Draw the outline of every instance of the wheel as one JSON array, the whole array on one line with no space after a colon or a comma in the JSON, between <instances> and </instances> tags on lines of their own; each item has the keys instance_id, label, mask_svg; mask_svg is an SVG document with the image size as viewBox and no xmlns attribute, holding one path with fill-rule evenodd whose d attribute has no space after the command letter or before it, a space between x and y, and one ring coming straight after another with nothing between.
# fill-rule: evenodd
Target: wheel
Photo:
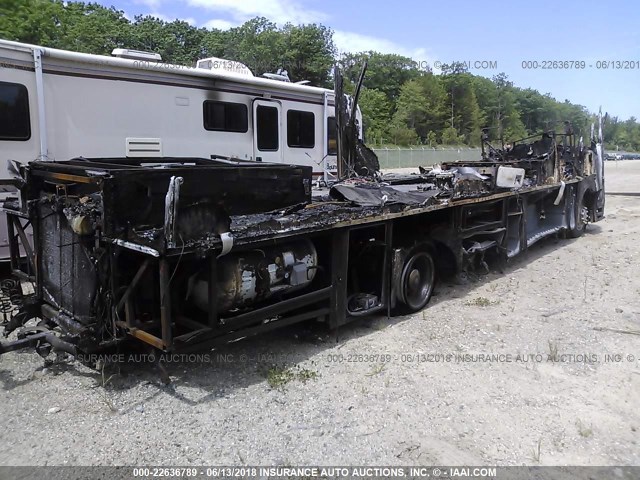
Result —
<instances>
[{"instance_id":1,"label":"wheel","mask_svg":"<svg viewBox=\"0 0 640 480\"><path fill-rule=\"evenodd\" d=\"M573 228L568 228L566 234L567 238L576 238L581 237L584 233L589 220L589 211L585 204L585 195L588 191L584 191L579 193L575 203L573 212L575 224Z\"/></svg>"},{"instance_id":2,"label":"wheel","mask_svg":"<svg viewBox=\"0 0 640 480\"><path fill-rule=\"evenodd\" d=\"M423 251L417 251L409 256L402 270L398 287L398 299L406 311L409 313L417 312L425 307L429 301L433 292L435 277L435 268L433 259L430 253Z\"/></svg>"}]
</instances>

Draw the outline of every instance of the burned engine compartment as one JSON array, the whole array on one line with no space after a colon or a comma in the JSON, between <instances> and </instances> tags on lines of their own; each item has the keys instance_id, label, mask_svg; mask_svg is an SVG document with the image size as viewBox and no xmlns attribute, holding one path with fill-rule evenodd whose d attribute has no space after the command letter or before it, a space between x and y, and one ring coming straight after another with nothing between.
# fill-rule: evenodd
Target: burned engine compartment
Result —
<instances>
[{"instance_id":1,"label":"burned engine compartment","mask_svg":"<svg viewBox=\"0 0 640 480\"><path fill-rule=\"evenodd\" d=\"M171 254L172 250L204 252L219 245L224 250L232 215L244 215L307 204L311 197L311 167L274 165L218 159L214 160L188 158L140 159L78 159L62 162L33 162L21 170L23 180L19 198L9 199L3 207L9 214L10 234L17 228L22 245L26 245L27 262L22 270L15 271L24 279L35 282L36 291L27 302L20 300L20 310L5 326L5 337L33 316L45 318L36 331L28 331L24 340L34 343L34 334L44 333L46 326L65 326L66 333L90 350L120 337L115 319L122 315L126 302L118 282L129 282L136 272L141 255L155 259ZM281 256L293 264L284 268L295 268L295 254L288 251ZM221 307L225 308L223 297L229 297L233 307L233 294L220 288ZM32 247L24 232L27 226L32 226L34 239ZM282 282L283 272L272 272L274 285ZM229 271L230 256L221 265L221 272ZM268 296L269 288L255 295L260 298ZM313 256L305 251L304 259L312 262ZM298 275L293 282L304 283ZM237 302L241 305L247 299L239 298ZM14 258L13 267L21 262Z\"/></svg>"},{"instance_id":2,"label":"burned engine compartment","mask_svg":"<svg viewBox=\"0 0 640 480\"><path fill-rule=\"evenodd\" d=\"M185 158L143 159L90 159L80 158L62 162L33 162L25 172L27 187L21 192L22 198L28 202L36 200L40 208L63 212L76 234L83 235L95 234L100 238L136 243L162 251L175 245L179 237L186 243L228 231L231 215L241 215L279 209L308 202L311 197L311 172L309 167L265 164L217 159L213 160ZM178 208L182 211L180 216L175 214Z\"/></svg>"}]
</instances>

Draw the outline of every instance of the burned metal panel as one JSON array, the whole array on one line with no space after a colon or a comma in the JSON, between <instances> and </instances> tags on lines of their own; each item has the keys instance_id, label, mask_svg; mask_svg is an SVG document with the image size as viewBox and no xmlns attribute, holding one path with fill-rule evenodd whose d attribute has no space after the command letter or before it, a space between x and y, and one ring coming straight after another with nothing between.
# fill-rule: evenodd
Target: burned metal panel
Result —
<instances>
[{"instance_id":1,"label":"burned metal panel","mask_svg":"<svg viewBox=\"0 0 640 480\"><path fill-rule=\"evenodd\" d=\"M31 182L28 198L36 201L41 195L57 195L56 185L62 185L78 203L83 195L99 194L99 229L106 237L150 246L158 250L228 231L230 215L241 215L283 209L308 202L311 198L311 167L199 159L118 159L103 159L95 160L82 159L66 162L31 162L28 174L31 178L44 180ZM181 180L177 204L172 215L172 238L166 246L166 198L172 177Z\"/></svg>"},{"instance_id":2,"label":"burned metal panel","mask_svg":"<svg viewBox=\"0 0 640 480\"><path fill-rule=\"evenodd\" d=\"M104 233L110 236L118 236L128 225L145 226L151 228L163 228L165 199L171 176L180 176L183 180L180 189L180 198L178 208L178 218L188 216L209 222L223 222L226 215L239 215L279 209L306 202L310 199L311 170L306 167L293 167L268 169L255 169L251 166L235 169L221 168L168 169L164 171L149 171L129 173L124 177L116 175L105 181L105 213L109 219ZM198 234L206 233L206 231L189 232L191 238ZM197 230L197 222L187 222L191 228ZM138 208L132 209L133 204ZM212 231L213 225L209 223Z\"/></svg>"},{"instance_id":3,"label":"burned metal panel","mask_svg":"<svg viewBox=\"0 0 640 480\"><path fill-rule=\"evenodd\" d=\"M67 312L83 323L90 323L94 321L93 306L97 284L93 262L89 259L87 251L83 245L80 236L74 233L68 221L62 212L56 210L55 204L46 203L39 206L38 216L40 224L38 230L42 273L40 277L43 289L44 300L56 307Z\"/></svg>"},{"instance_id":4,"label":"burned metal panel","mask_svg":"<svg viewBox=\"0 0 640 480\"><path fill-rule=\"evenodd\" d=\"M367 66L366 61L362 67L359 79L355 89L355 93L352 98L344 93L344 80L341 69L336 65L334 71L335 109L337 130L338 178L341 180L354 177L366 177L378 179L380 175L380 165L376 153L365 145L359 135L360 127L357 115L357 105Z\"/></svg>"},{"instance_id":5,"label":"burned metal panel","mask_svg":"<svg viewBox=\"0 0 640 480\"><path fill-rule=\"evenodd\" d=\"M331 188L330 195L337 200L348 201L360 206L367 207L384 206L388 204L398 204L412 206L426 206L435 203L434 197L440 192L437 190L426 190L404 191L396 187L372 185L368 184L339 184Z\"/></svg>"}]
</instances>

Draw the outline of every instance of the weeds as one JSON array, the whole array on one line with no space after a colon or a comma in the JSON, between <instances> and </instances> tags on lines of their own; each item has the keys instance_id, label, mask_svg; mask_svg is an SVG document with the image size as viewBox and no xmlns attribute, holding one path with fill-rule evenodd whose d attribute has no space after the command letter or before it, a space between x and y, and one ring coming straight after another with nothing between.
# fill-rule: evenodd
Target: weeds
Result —
<instances>
[{"instance_id":1,"label":"weeds","mask_svg":"<svg viewBox=\"0 0 640 480\"><path fill-rule=\"evenodd\" d=\"M102 392L102 400L103 402L109 410L110 412L114 413L118 412L118 409L113 402L109 397L106 392Z\"/></svg>"},{"instance_id":2,"label":"weeds","mask_svg":"<svg viewBox=\"0 0 640 480\"><path fill-rule=\"evenodd\" d=\"M101 364L101 379L102 387L105 388L109 383L116 375L117 374L113 374L106 378L105 371L106 362Z\"/></svg>"},{"instance_id":3,"label":"weeds","mask_svg":"<svg viewBox=\"0 0 640 480\"><path fill-rule=\"evenodd\" d=\"M385 363L381 363L381 364L374 366L369 373L365 374L365 376L371 377L379 374L386 368L386 364Z\"/></svg>"},{"instance_id":4,"label":"weeds","mask_svg":"<svg viewBox=\"0 0 640 480\"><path fill-rule=\"evenodd\" d=\"M305 383L310 380L316 380L319 374L315 371L307 369L300 369L297 373L297 379L303 383Z\"/></svg>"},{"instance_id":5,"label":"weeds","mask_svg":"<svg viewBox=\"0 0 640 480\"><path fill-rule=\"evenodd\" d=\"M283 390L287 384L294 380L297 380L303 383L307 383L310 380L314 380L318 378L319 374L315 371L309 369L296 367L292 368L284 366L279 366L275 365L268 369L266 376L270 388Z\"/></svg>"},{"instance_id":6,"label":"weeds","mask_svg":"<svg viewBox=\"0 0 640 480\"><path fill-rule=\"evenodd\" d=\"M499 300L493 301L485 297L478 297L473 300L469 301L466 303L468 306L487 307L489 306L499 304Z\"/></svg>"},{"instance_id":7,"label":"weeds","mask_svg":"<svg viewBox=\"0 0 640 480\"><path fill-rule=\"evenodd\" d=\"M593 435L593 431L592 426L587 427L578 419L576 422L576 426L581 437L585 438L589 438Z\"/></svg>"},{"instance_id":8,"label":"weeds","mask_svg":"<svg viewBox=\"0 0 640 480\"><path fill-rule=\"evenodd\" d=\"M558 345L557 343L550 340L548 341L549 351L549 359L554 362L557 362L559 358L558 353Z\"/></svg>"},{"instance_id":9,"label":"weeds","mask_svg":"<svg viewBox=\"0 0 640 480\"><path fill-rule=\"evenodd\" d=\"M541 455L541 439L539 439L536 448L534 448L532 457L533 459L536 463L540 463Z\"/></svg>"},{"instance_id":10,"label":"weeds","mask_svg":"<svg viewBox=\"0 0 640 480\"><path fill-rule=\"evenodd\" d=\"M109 396L107 388L112 379L117 376L117 372L107 377L105 370L107 363L105 362L95 366L100 369L100 375L99 379L96 379L95 384L90 388L100 388L99 393L102 401L109 410L110 412L114 413L118 412L118 408L116 407L114 403Z\"/></svg>"}]
</instances>

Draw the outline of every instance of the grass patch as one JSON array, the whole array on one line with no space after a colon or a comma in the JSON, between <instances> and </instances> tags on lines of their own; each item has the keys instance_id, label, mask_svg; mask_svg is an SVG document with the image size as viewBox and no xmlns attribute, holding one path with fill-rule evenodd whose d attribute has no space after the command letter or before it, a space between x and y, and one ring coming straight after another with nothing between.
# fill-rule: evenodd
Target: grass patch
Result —
<instances>
[{"instance_id":1,"label":"grass patch","mask_svg":"<svg viewBox=\"0 0 640 480\"><path fill-rule=\"evenodd\" d=\"M592 426L587 427L587 426L582 423L579 419L576 422L576 426L581 437L586 438L593 436L593 431Z\"/></svg>"},{"instance_id":2,"label":"grass patch","mask_svg":"<svg viewBox=\"0 0 640 480\"><path fill-rule=\"evenodd\" d=\"M267 381L270 386L275 389L282 389L290 382L295 378L294 374L289 368L277 366L273 366L267 370Z\"/></svg>"},{"instance_id":3,"label":"grass patch","mask_svg":"<svg viewBox=\"0 0 640 480\"><path fill-rule=\"evenodd\" d=\"M481 296L465 303L469 306L486 307L493 305L495 305L499 303L499 301L495 300L491 300L485 297Z\"/></svg>"},{"instance_id":4,"label":"grass patch","mask_svg":"<svg viewBox=\"0 0 640 480\"><path fill-rule=\"evenodd\" d=\"M295 380L305 383L311 380L316 380L319 375L316 371L304 368L280 366L274 365L267 370L266 377L268 383L271 388L283 390L286 386L286 385Z\"/></svg>"},{"instance_id":5,"label":"grass patch","mask_svg":"<svg viewBox=\"0 0 640 480\"><path fill-rule=\"evenodd\" d=\"M370 377L380 374L386 367L386 363L382 363L380 364L372 367L371 371L368 373L364 375Z\"/></svg>"},{"instance_id":6,"label":"grass patch","mask_svg":"<svg viewBox=\"0 0 640 480\"><path fill-rule=\"evenodd\" d=\"M296 378L303 383L305 383L310 380L316 380L318 377L318 373L315 371L307 369L300 369L296 374Z\"/></svg>"}]
</instances>

